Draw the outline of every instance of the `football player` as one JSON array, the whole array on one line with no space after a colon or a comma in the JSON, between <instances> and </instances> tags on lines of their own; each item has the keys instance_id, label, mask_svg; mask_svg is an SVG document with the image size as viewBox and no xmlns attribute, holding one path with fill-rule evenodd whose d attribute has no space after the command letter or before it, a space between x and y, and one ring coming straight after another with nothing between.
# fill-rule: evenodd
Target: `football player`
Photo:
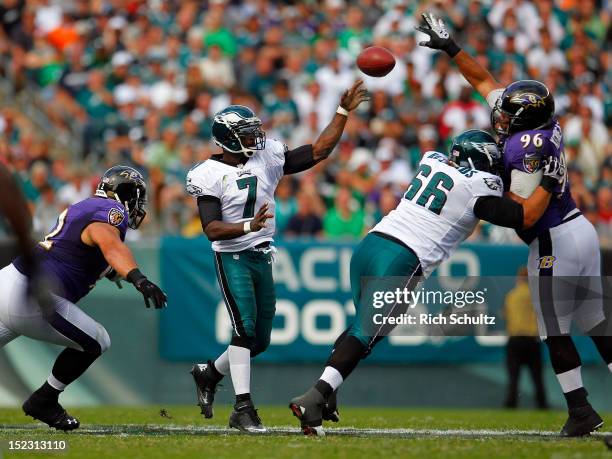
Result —
<instances>
[{"instance_id":1,"label":"football player","mask_svg":"<svg viewBox=\"0 0 612 459\"><path fill-rule=\"evenodd\" d=\"M322 420L338 421L334 392L381 339L392 331L393 326L370 327L374 320L371 296L363 291L378 285L368 286L368 278L402 277L408 290L414 288L421 277L428 277L435 268L452 254L460 243L470 235L480 219L502 226L520 229L528 228L538 221L565 171L557 158L546 158L540 184L530 198L521 203L502 196L503 184L499 174L501 170L501 155L493 137L484 131L468 130L454 139L449 156L432 150L424 154L416 174L398 206L380 221L359 244L352 255L350 266L350 278L354 304L357 310L354 322L337 340L320 378L313 387L304 394L291 400L289 407L300 422L305 435L322 435ZM403 312L400 307L397 311L389 311L399 315Z\"/></svg>"},{"instance_id":2,"label":"football player","mask_svg":"<svg viewBox=\"0 0 612 459\"><path fill-rule=\"evenodd\" d=\"M87 369L110 345L110 339L106 329L74 304L88 294L99 279L112 272L133 284L143 295L147 307L163 308L166 303L165 293L141 273L130 250L123 241L128 228L137 229L145 217L146 186L141 174L133 168L115 165L103 175L94 196L71 206L61 213L55 227L31 252L46 277L52 291L50 304L42 308L28 299L26 292L31 266L22 255L0 271L0 349L20 335L66 347L59 355L47 380L23 404L24 413L57 429L67 431L77 429L81 423L65 411L58 400L65 388L83 374Z\"/></svg>"},{"instance_id":3,"label":"football player","mask_svg":"<svg viewBox=\"0 0 612 459\"><path fill-rule=\"evenodd\" d=\"M588 402L580 371L581 363L580 357L569 333L573 320L586 333L590 335L607 366L612 372L612 337L604 336L605 318L603 310L599 243L595 229L577 208L570 194L570 184L565 176L557 187L540 220L531 228L517 231L518 236L529 246L528 268L532 298L538 319L539 332L549 351L552 365L566 399L569 416L561 431L563 436L580 436L588 434L602 426L604 422ZM491 74L452 40L442 20L429 13L423 13L424 24L417 29L431 37L420 45L445 51L454 61L465 78L487 101L492 109L491 118L492 127L498 134L504 162L506 184L513 199L520 201L529 197L541 178L542 157L553 156L565 163L562 131L555 114L554 98L546 86L538 81L528 80L517 81L504 88ZM560 286L564 283L573 284L577 289L593 292L592 299L582 301ZM563 276L563 282L553 282L555 276Z\"/></svg>"},{"instance_id":4,"label":"football player","mask_svg":"<svg viewBox=\"0 0 612 459\"><path fill-rule=\"evenodd\" d=\"M196 197L203 229L213 247L218 279L233 327L231 342L226 351L214 361L194 365L191 371L197 387L198 403L205 418L212 418L215 387L225 375L231 374L236 400L229 421L229 426L247 433L260 433L267 432L252 403L250 383L250 359L266 350L269 344L276 299L272 275L272 243L275 230L274 215L274 192L283 175L297 173L308 169L329 156L339 140L350 112L368 97L359 79L342 95L337 113L313 144L304 145L291 150L279 140L266 139L260 120L250 108L233 104L215 115L212 128L213 141L222 149L221 154L195 166L187 175L187 192Z\"/></svg>"}]
</instances>

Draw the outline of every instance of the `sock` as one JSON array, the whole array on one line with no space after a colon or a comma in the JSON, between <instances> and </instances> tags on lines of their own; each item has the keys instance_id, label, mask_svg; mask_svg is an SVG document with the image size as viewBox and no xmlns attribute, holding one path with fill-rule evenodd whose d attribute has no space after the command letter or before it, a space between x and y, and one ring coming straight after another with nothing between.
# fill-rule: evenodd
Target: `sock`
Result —
<instances>
[{"instance_id":1,"label":"sock","mask_svg":"<svg viewBox=\"0 0 612 459\"><path fill-rule=\"evenodd\" d=\"M246 401L250 401L251 399L250 393L244 393L246 394L242 394L236 395L236 404Z\"/></svg>"},{"instance_id":2,"label":"sock","mask_svg":"<svg viewBox=\"0 0 612 459\"><path fill-rule=\"evenodd\" d=\"M600 355L604 361L611 370L612 371L612 336L591 336L591 340L592 339Z\"/></svg>"},{"instance_id":3,"label":"sock","mask_svg":"<svg viewBox=\"0 0 612 459\"><path fill-rule=\"evenodd\" d=\"M568 371L563 373L555 374L561 386L563 392L567 393L583 387L582 379L581 374L581 368L580 366Z\"/></svg>"},{"instance_id":4,"label":"sock","mask_svg":"<svg viewBox=\"0 0 612 459\"><path fill-rule=\"evenodd\" d=\"M46 382L38 389L34 393L42 398L54 401L58 400L59 395L62 391L61 389L57 389L50 385L48 381L44 381Z\"/></svg>"},{"instance_id":5,"label":"sock","mask_svg":"<svg viewBox=\"0 0 612 459\"><path fill-rule=\"evenodd\" d=\"M333 390L336 390L342 383L344 379L340 372L335 368L330 366L326 366L320 379L326 382L331 386Z\"/></svg>"},{"instance_id":6,"label":"sock","mask_svg":"<svg viewBox=\"0 0 612 459\"><path fill-rule=\"evenodd\" d=\"M587 398L588 393L584 387L579 388L574 390L566 393L564 393L569 410L570 409L581 407L589 404Z\"/></svg>"},{"instance_id":7,"label":"sock","mask_svg":"<svg viewBox=\"0 0 612 459\"><path fill-rule=\"evenodd\" d=\"M60 391L64 390L66 386L70 384L83 374L89 367L99 356L99 354L89 353L70 348L65 348L59 355L56 360L51 373L47 381L50 386Z\"/></svg>"},{"instance_id":8,"label":"sock","mask_svg":"<svg viewBox=\"0 0 612 459\"><path fill-rule=\"evenodd\" d=\"M213 362L213 367L220 375L224 376L230 373L230 366L228 350L227 349Z\"/></svg>"},{"instance_id":9,"label":"sock","mask_svg":"<svg viewBox=\"0 0 612 459\"><path fill-rule=\"evenodd\" d=\"M250 355L251 351L248 348L231 345L228 348L228 352L230 367L230 371L235 393L237 396L243 394L250 394Z\"/></svg>"},{"instance_id":10,"label":"sock","mask_svg":"<svg viewBox=\"0 0 612 459\"><path fill-rule=\"evenodd\" d=\"M366 354L366 348L356 337L347 334L344 339L336 345L326 364L326 367L332 367L339 372L343 380L347 379L359 362Z\"/></svg>"},{"instance_id":11,"label":"sock","mask_svg":"<svg viewBox=\"0 0 612 459\"><path fill-rule=\"evenodd\" d=\"M584 406L588 404L587 396L588 394L586 390L583 386L581 374L581 367L578 367L566 372L556 375L561 387L569 409L578 408L576 407Z\"/></svg>"}]
</instances>

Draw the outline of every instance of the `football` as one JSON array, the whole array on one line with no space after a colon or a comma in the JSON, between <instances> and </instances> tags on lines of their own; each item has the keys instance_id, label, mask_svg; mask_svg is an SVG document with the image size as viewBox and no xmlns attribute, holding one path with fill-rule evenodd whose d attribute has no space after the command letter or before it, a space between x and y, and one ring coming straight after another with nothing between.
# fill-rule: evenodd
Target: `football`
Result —
<instances>
[{"instance_id":1,"label":"football","mask_svg":"<svg viewBox=\"0 0 612 459\"><path fill-rule=\"evenodd\" d=\"M375 77L382 77L388 74L394 67L396 62L394 56L386 49L379 46L374 46L364 49L357 58L357 65L361 71L367 75Z\"/></svg>"}]
</instances>

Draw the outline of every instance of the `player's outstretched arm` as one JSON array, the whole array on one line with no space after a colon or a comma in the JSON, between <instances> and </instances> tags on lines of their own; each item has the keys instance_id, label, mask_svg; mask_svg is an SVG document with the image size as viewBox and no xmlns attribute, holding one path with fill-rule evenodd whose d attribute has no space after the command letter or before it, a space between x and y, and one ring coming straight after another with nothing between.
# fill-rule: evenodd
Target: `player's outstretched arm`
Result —
<instances>
[{"instance_id":1,"label":"player's outstretched arm","mask_svg":"<svg viewBox=\"0 0 612 459\"><path fill-rule=\"evenodd\" d=\"M345 127L349 112L353 111L363 102L369 100L369 96L367 91L363 86L363 80L358 80L342 95L338 109L332 120L319 136L313 145L313 159L317 162L327 158L331 153L339 141Z\"/></svg>"},{"instance_id":2,"label":"player's outstretched arm","mask_svg":"<svg viewBox=\"0 0 612 459\"><path fill-rule=\"evenodd\" d=\"M200 218L204 232L210 241L234 239L242 236L251 232L257 232L266 226L266 219L273 218L273 214L268 212L269 207L269 203L264 203L252 220L239 223L231 223L222 221L221 203L219 199L213 196L200 196L197 201Z\"/></svg>"},{"instance_id":3,"label":"player's outstretched arm","mask_svg":"<svg viewBox=\"0 0 612 459\"><path fill-rule=\"evenodd\" d=\"M508 197L485 196L477 199L474 208L474 214L479 218L497 225L517 229L526 229L532 226L541 218L549 204L554 190L563 180L565 173L565 168L556 157L549 157L544 160L543 176L540 184L532 194L526 199L515 200Z\"/></svg>"},{"instance_id":4,"label":"player's outstretched arm","mask_svg":"<svg viewBox=\"0 0 612 459\"><path fill-rule=\"evenodd\" d=\"M81 234L81 239L86 245L98 247L109 264L116 272L119 275L134 285L136 289L142 293L147 307L150 307L151 301L157 310L166 306L167 298L164 292L155 284L146 278L139 270L135 260L131 251L121 239L119 229L106 223L98 222L94 222L86 227Z\"/></svg>"},{"instance_id":5,"label":"player's outstretched arm","mask_svg":"<svg viewBox=\"0 0 612 459\"><path fill-rule=\"evenodd\" d=\"M301 172L312 167L329 156L339 141L345 127L349 112L355 109L364 101L369 99L366 89L362 87L363 81L358 79L342 96L337 111L329 125L324 129L315 142L311 145L304 145L288 151L285 154L285 163L283 169L284 174L292 174Z\"/></svg>"},{"instance_id":6,"label":"player's outstretched arm","mask_svg":"<svg viewBox=\"0 0 612 459\"><path fill-rule=\"evenodd\" d=\"M503 85L494 78L489 71L482 66L471 56L459 47L456 43L450 36L443 20L434 16L432 13L426 12L422 14L424 20L424 24L416 28L430 37L430 41L425 41L419 42L419 45L446 52L454 61L457 65L461 73L477 92L485 99L495 89L503 88Z\"/></svg>"}]
</instances>

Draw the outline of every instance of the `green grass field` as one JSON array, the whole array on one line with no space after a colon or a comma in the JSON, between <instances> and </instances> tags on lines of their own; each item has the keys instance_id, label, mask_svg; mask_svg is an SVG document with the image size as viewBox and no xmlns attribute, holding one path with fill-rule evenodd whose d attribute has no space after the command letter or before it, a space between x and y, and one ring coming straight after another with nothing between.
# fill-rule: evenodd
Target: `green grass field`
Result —
<instances>
[{"instance_id":1,"label":"green grass field","mask_svg":"<svg viewBox=\"0 0 612 459\"><path fill-rule=\"evenodd\" d=\"M562 439L555 435L565 419L565 412L474 410L396 409L382 408L346 408L341 411L341 423L330 425L327 437L308 438L298 433L296 420L285 407L261 407L259 411L265 425L276 428L275 432L265 436L248 436L228 432L226 428L230 406L219 406L213 420L203 420L197 407L173 406L161 407L112 407L71 409L71 413L81 420L82 428L69 434L56 432L23 416L19 409L0 409L0 457L69 458L87 459L120 458L281 458L314 457L320 458L417 457L471 458L476 457L533 457L612 458L612 452L603 444L603 433L580 439ZM68 443L68 451L51 453L42 451L26 452L7 451L7 442L11 440L63 440ZM604 416L608 427L612 421L612 413ZM160 416L161 409L166 410L167 416Z\"/></svg>"}]
</instances>

